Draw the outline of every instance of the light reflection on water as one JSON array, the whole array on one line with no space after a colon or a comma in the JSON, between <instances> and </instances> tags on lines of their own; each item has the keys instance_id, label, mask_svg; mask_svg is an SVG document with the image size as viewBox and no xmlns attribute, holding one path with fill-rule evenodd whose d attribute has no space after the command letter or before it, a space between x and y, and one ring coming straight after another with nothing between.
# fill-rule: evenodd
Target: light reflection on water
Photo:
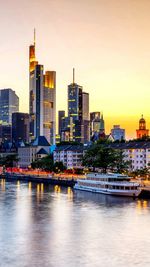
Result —
<instances>
[{"instance_id":1,"label":"light reflection on water","mask_svg":"<svg viewBox=\"0 0 150 267\"><path fill-rule=\"evenodd\" d=\"M134 200L130 198L121 198L104 195L78 191L73 192L71 188L62 188L59 186L47 186L43 184L24 183L18 182L10 183L1 178L0 185L0 266L7 267L27 267L31 266L56 267L112 267L131 267L135 266L146 267L150 267L150 201L144 200Z\"/></svg>"}]
</instances>

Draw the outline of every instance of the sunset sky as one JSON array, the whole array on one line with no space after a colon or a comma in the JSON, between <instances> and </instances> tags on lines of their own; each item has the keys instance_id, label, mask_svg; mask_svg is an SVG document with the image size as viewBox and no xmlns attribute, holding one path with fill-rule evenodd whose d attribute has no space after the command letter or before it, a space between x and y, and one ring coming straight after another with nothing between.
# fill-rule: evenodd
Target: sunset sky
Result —
<instances>
[{"instance_id":1,"label":"sunset sky","mask_svg":"<svg viewBox=\"0 0 150 267\"><path fill-rule=\"evenodd\" d=\"M62 109L67 110L67 86L72 80L72 68L75 67L76 71L76 82L83 86L84 90L90 93L90 111L103 111L106 127L106 131L108 134L113 124L119 124L126 129L126 137L135 137L135 130L138 126L138 121L142 113L147 122L147 128L150 128L150 16L150 0L41 0L6 0L1 2L0 15L1 34L0 35L0 88L10 88L14 89L20 98L20 111L28 112L28 97L29 90L28 81L28 46L33 43L33 29L36 28L36 52L39 63L44 64L45 70L56 70L57 74L57 110Z\"/></svg>"}]
</instances>

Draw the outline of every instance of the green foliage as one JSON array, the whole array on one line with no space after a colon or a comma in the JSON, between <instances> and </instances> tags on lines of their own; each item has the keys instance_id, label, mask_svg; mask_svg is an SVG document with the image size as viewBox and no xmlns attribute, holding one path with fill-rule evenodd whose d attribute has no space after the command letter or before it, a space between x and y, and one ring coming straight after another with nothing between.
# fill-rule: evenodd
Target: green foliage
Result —
<instances>
[{"instance_id":1,"label":"green foliage","mask_svg":"<svg viewBox=\"0 0 150 267\"><path fill-rule=\"evenodd\" d=\"M53 171L53 164L54 166L53 162L53 158L52 155L48 155L48 156L42 158L35 161L31 163L31 167L34 169L38 168L46 171Z\"/></svg>"},{"instance_id":2,"label":"green foliage","mask_svg":"<svg viewBox=\"0 0 150 267\"><path fill-rule=\"evenodd\" d=\"M128 169L129 165L129 162L125 162L123 152L120 150L116 150L108 147L108 146L100 144L94 144L88 149L83 158L83 160L82 165L88 167L93 167L93 169L98 168L102 169L102 170L105 174L108 168L114 171L121 172L122 172Z\"/></svg>"},{"instance_id":3,"label":"green foliage","mask_svg":"<svg viewBox=\"0 0 150 267\"><path fill-rule=\"evenodd\" d=\"M17 154L9 154L9 155L2 157L1 155L0 160L0 166L11 167L11 169L14 165L14 163L17 163L19 159L18 158Z\"/></svg>"},{"instance_id":4,"label":"green foliage","mask_svg":"<svg viewBox=\"0 0 150 267\"><path fill-rule=\"evenodd\" d=\"M48 156L42 158L35 161L31 163L31 167L34 169L41 169L47 171L52 171L57 172L64 171L66 168L63 164L62 162L56 162L55 165L53 161L53 157L52 155L48 155Z\"/></svg>"},{"instance_id":5,"label":"green foliage","mask_svg":"<svg viewBox=\"0 0 150 267\"><path fill-rule=\"evenodd\" d=\"M61 162L56 162L53 167L53 171L57 173L61 172L62 171L66 170L66 168L63 164L63 162L59 161Z\"/></svg>"},{"instance_id":6,"label":"green foliage","mask_svg":"<svg viewBox=\"0 0 150 267\"><path fill-rule=\"evenodd\" d=\"M144 168L142 169L138 169L132 172L131 175L134 176L145 176L150 174L150 172L149 168ZM148 165L149 165L149 164L148 163Z\"/></svg>"}]
</instances>

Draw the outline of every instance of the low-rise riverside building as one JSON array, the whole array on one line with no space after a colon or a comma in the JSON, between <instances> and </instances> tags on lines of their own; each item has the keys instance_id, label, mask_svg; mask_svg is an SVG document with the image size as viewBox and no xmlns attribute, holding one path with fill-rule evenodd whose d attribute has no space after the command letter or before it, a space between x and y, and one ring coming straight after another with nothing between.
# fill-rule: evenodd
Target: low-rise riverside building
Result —
<instances>
[{"instance_id":1,"label":"low-rise riverside building","mask_svg":"<svg viewBox=\"0 0 150 267\"><path fill-rule=\"evenodd\" d=\"M150 141L144 141L136 142L138 141L134 141L130 142L118 143L113 142L106 146L119 150L122 150L124 154L125 158L123 159L126 161L131 161L130 169L134 171L135 170L139 169L148 168L150 163ZM53 152L54 162L61 161L62 161L65 166L69 169L74 168L82 168L82 159L84 154L88 147L86 147L82 145L61 145L56 147L55 151Z\"/></svg>"},{"instance_id":2,"label":"low-rise riverside building","mask_svg":"<svg viewBox=\"0 0 150 267\"><path fill-rule=\"evenodd\" d=\"M81 144L77 145L63 145L57 146L53 153L54 163L57 162L61 161L67 168L67 169L78 168L83 168L82 164L82 160L84 153L85 149L83 145Z\"/></svg>"},{"instance_id":3,"label":"low-rise riverside building","mask_svg":"<svg viewBox=\"0 0 150 267\"><path fill-rule=\"evenodd\" d=\"M39 136L33 143L25 145L26 144L21 144L23 145L18 148L18 159L19 157L18 166L20 166L22 168L26 168L30 166L32 162L33 162L38 159L47 156L50 152L50 145L44 136Z\"/></svg>"},{"instance_id":4,"label":"low-rise riverside building","mask_svg":"<svg viewBox=\"0 0 150 267\"><path fill-rule=\"evenodd\" d=\"M148 168L150 163L150 141L141 141L139 142L135 141L131 141L133 142L119 143L112 143L110 146L115 149L119 149L123 150L123 151L125 158L126 161L131 161L131 168L132 170L136 170L146 168Z\"/></svg>"}]
</instances>

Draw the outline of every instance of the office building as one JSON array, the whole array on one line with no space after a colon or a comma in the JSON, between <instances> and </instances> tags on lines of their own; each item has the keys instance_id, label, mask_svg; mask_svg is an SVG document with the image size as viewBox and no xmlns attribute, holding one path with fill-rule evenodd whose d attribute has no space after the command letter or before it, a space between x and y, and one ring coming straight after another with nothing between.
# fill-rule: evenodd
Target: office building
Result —
<instances>
[{"instance_id":1,"label":"office building","mask_svg":"<svg viewBox=\"0 0 150 267\"><path fill-rule=\"evenodd\" d=\"M63 110L59 111L58 112L58 133L61 137L61 132L63 128L63 119L65 116L65 111Z\"/></svg>"},{"instance_id":2,"label":"office building","mask_svg":"<svg viewBox=\"0 0 150 267\"><path fill-rule=\"evenodd\" d=\"M30 114L26 113L17 112L12 114L12 140L16 142L21 141L25 142L26 143L30 142L29 141L29 115Z\"/></svg>"},{"instance_id":3,"label":"office building","mask_svg":"<svg viewBox=\"0 0 150 267\"><path fill-rule=\"evenodd\" d=\"M70 130L71 128L72 130L71 134L70 134L73 141L82 142L83 142L82 129L82 103L82 86L81 86L76 83L75 82L75 71L73 68L73 82L69 85L68 86L68 117L71 118L72 118L72 126L70 126Z\"/></svg>"},{"instance_id":4,"label":"office building","mask_svg":"<svg viewBox=\"0 0 150 267\"><path fill-rule=\"evenodd\" d=\"M99 118L100 118L100 112L91 112L90 115L90 120L91 122L96 119Z\"/></svg>"},{"instance_id":5,"label":"office building","mask_svg":"<svg viewBox=\"0 0 150 267\"><path fill-rule=\"evenodd\" d=\"M70 140L78 142L85 143L89 142L90 138L90 131L89 112L89 94L85 92L83 92L83 87L75 83L75 71L73 68L73 81L68 87L68 115L70 123Z\"/></svg>"},{"instance_id":6,"label":"office building","mask_svg":"<svg viewBox=\"0 0 150 267\"><path fill-rule=\"evenodd\" d=\"M103 115L102 113L102 116L100 112L93 112L91 113L90 114L90 126L91 130L90 128L91 136L95 135L93 134L95 133L105 133L105 125Z\"/></svg>"},{"instance_id":7,"label":"office building","mask_svg":"<svg viewBox=\"0 0 150 267\"><path fill-rule=\"evenodd\" d=\"M82 95L82 123L83 121L82 125L82 129L83 143L88 143L90 140L90 122L89 107L89 93L83 92Z\"/></svg>"},{"instance_id":8,"label":"office building","mask_svg":"<svg viewBox=\"0 0 150 267\"><path fill-rule=\"evenodd\" d=\"M30 125L30 140L33 140L39 136L45 136L48 141L52 144L55 144L56 124L56 118L55 120L56 114L56 71L46 71L44 74L44 69L43 65L38 64L35 53L35 31L34 33L34 44L29 47L29 84L30 98L29 103Z\"/></svg>"},{"instance_id":9,"label":"office building","mask_svg":"<svg viewBox=\"0 0 150 267\"><path fill-rule=\"evenodd\" d=\"M1 89L0 92L0 123L3 124L9 124L9 126L12 122L12 113L14 112L18 112L19 110L19 98L16 94L12 89L8 88L9 89Z\"/></svg>"},{"instance_id":10,"label":"office building","mask_svg":"<svg viewBox=\"0 0 150 267\"><path fill-rule=\"evenodd\" d=\"M54 71L46 71L44 75L44 79L43 96L43 134L46 138L50 144L55 144L56 126L56 72Z\"/></svg>"},{"instance_id":11,"label":"office building","mask_svg":"<svg viewBox=\"0 0 150 267\"><path fill-rule=\"evenodd\" d=\"M6 124L7 125L3 124L0 124L0 143L4 141L11 141L12 139L12 125Z\"/></svg>"},{"instance_id":12,"label":"office building","mask_svg":"<svg viewBox=\"0 0 150 267\"><path fill-rule=\"evenodd\" d=\"M111 134L114 140L114 141L119 140L119 141L124 140L125 140L125 129L121 129L120 126L121 125L114 125L112 130L111 128Z\"/></svg>"}]
</instances>

